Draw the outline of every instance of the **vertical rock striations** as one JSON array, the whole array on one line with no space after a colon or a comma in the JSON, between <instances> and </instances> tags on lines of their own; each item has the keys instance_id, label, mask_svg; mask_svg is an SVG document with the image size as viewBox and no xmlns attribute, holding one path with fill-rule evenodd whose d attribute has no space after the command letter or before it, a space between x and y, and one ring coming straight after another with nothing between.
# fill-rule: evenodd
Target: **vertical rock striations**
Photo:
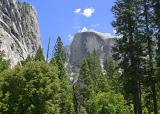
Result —
<instances>
[{"instance_id":1,"label":"vertical rock striations","mask_svg":"<svg viewBox=\"0 0 160 114\"><path fill-rule=\"evenodd\" d=\"M103 66L103 62L107 60L107 58L111 57L112 55L111 49L114 44L116 38L115 38L112 36L102 33L94 31L85 31L87 32L82 32L78 33L75 35L73 40L70 46L67 46L65 52L66 50L66 55L68 67L69 65L73 71L75 69L73 68L78 68L80 65L80 63L84 57L86 57L88 53L92 53L93 51L97 51L96 52L100 59L101 63L102 67Z\"/></svg>"},{"instance_id":2,"label":"vertical rock striations","mask_svg":"<svg viewBox=\"0 0 160 114\"><path fill-rule=\"evenodd\" d=\"M37 15L34 8L30 5L26 3L22 3L18 2L15 0L0 0L0 49L2 52L3 50L5 54L7 59L10 59L11 65L13 66L17 64L19 62L25 59L28 55L33 56L34 56L39 46L41 45L39 28L38 26L38 22Z\"/></svg>"}]
</instances>

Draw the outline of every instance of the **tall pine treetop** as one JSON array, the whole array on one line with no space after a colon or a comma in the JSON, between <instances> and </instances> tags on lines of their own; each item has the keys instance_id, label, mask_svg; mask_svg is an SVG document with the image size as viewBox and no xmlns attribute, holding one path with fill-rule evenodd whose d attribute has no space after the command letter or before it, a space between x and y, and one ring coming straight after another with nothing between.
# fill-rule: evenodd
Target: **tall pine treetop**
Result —
<instances>
[{"instance_id":1,"label":"tall pine treetop","mask_svg":"<svg viewBox=\"0 0 160 114\"><path fill-rule=\"evenodd\" d=\"M45 61L45 58L43 54L43 51L41 47L39 47L35 56L35 61Z\"/></svg>"},{"instance_id":2,"label":"tall pine treetop","mask_svg":"<svg viewBox=\"0 0 160 114\"><path fill-rule=\"evenodd\" d=\"M63 62L65 61L64 48L63 43L60 37L58 36L54 49L55 53L54 52L54 57L56 61L60 59L61 58Z\"/></svg>"}]
</instances>

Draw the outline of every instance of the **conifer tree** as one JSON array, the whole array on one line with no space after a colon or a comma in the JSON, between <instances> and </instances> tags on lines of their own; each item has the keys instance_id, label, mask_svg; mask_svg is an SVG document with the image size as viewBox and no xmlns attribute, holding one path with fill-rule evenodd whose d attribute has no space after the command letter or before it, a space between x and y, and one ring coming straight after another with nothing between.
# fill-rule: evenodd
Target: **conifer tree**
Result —
<instances>
[{"instance_id":1,"label":"conifer tree","mask_svg":"<svg viewBox=\"0 0 160 114\"><path fill-rule=\"evenodd\" d=\"M55 48L54 57L50 60L53 62L55 62L58 68L59 72L58 76L60 80L60 114L72 114L73 112L73 104L72 99L73 101L72 94L72 86L68 76L67 75L66 70L64 64L65 64L65 60L64 47L60 37L58 37L54 48Z\"/></svg>"},{"instance_id":2,"label":"conifer tree","mask_svg":"<svg viewBox=\"0 0 160 114\"><path fill-rule=\"evenodd\" d=\"M121 35L121 38L117 39L117 44L116 42L114 49L113 47L114 54L113 56L116 61L119 62L118 65L122 70L122 73L121 78L123 82L123 89L126 95L126 98L131 99L132 99L134 106L134 113L137 114L142 114L141 103L141 83L143 76L143 67L142 65L143 53L141 33L140 34L139 27L140 19L139 17L141 12L140 11L141 6L139 2L141 1L133 0L117 0L117 1L113 7L113 12L115 19L113 23L113 25L117 31L117 35Z\"/></svg>"},{"instance_id":3,"label":"conifer tree","mask_svg":"<svg viewBox=\"0 0 160 114\"><path fill-rule=\"evenodd\" d=\"M63 64L65 61L64 48L63 43L60 37L58 36L54 49L55 53L54 51L54 57L56 61L60 59L61 57Z\"/></svg>"},{"instance_id":4,"label":"conifer tree","mask_svg":"<svg viewBox=\"0 0 160 114\"><path fill-rule=\"evenodd\" d=\"M113 91L117 92L122 93L122 82L120 78L121 73L119 72L121 72L119 68L118 70L118 66L117 63L112 59L114 58L108 58L105 63L104 66L105 66L104 69L106 72L106 76L110 87Z\"/></svg>"},{"instance_id":5,"label":"conifer tree","mask_svg":"<svg viewBox=\"0 0 160 114\"><path fill-rule=\"evenodd\" d=\"M159 96L157 97L157 101L160 97L160 12L159 14L160 10L160 1L158 0L153 0L154 15L154 25L155 31L158 31L156 32L155 33L156 40L157 44L156 57L156 82L158 91L157 92ZM157 108L159 105L159 112L160 110L160 102L156 103L158 104Z\"/></svg>"},{"instance_id":6,"label":"conifer tree","mask_svg":"<svg viewBox=\"0 0 160 114\"><path fill-rule=\"evenodd\" d=\"M91 77L91 73L86 59L84 59L81 64L80 70L79 73L78 82L77 80L76 85L75 89L76 88L78 103L78 112L79 110L78 114L81 112L79 111L83 109L82 108L86 110L87 110L87 105L88 105L87 103L89 99L93 96L94 91L93 84L94 84L92 79Z\"/></svg>"},{"instance_id":7,"label":"conifer tree","mask_svg":"<svg viewBox=\"0 0 160 114\"><path fill-rule=\"evenodd\" d=\"M35 59L33 60L38 61L45 61L45 57L44 57L42 48L40 47L39 47L35 56Z\"/></svg>"},{"instance_id":8,"label":"conifer tree","mask_svg":"<svg viewBox=\"0 0 160 114\"><path fill-rule=\"evenodd\" d=\"M109 89L105 76L103 75L100 63L100 60L97 55L95 51L94 52L90 54L82 61L79 73L78 81L77 79L75 90L76 88L78 103L78 111L82 111L89 113L88 101L94 96L98 93L103 92L107 92Z\"/></svg>"},{"instance_id":9,"label":"conifer tree","mask_svg":"<svg viewBox=\"0 0 160 114\"><path fill-rule=\"evenodd\" d=\"M145 78L146 82L146 86L149 86L152 93L153 104L154 108L153 111L154 109L154 114L157 114L158 113L157 106L157 94L156 89L157 87L155 74L154 65L154 58L155 60L154 55L155 57L154 52L154 43L153 39L154 31L155 30L153 26L153 21L154 15L153 15L154 13L152 9L153 9L152 2L152 0L143 0L142 5L143 6L142 11L142 16L145 17L141 19L142 21L141 25L142 27L143 25L143 29L141 26L141 29L142 29L144 34L143 35L143 36L146 40L146 54L148 58L148 60L147 64L148 64L146 69L147 73L145 74L147 74Z\"/></svg>"},{"instance_id":10,"label":"conifer tree","mask_svg":"<svg viewBox=\"0 0 160 114\"><path fill-rule=\"evenodd\" d=\"M64 55L65 57L64 52L64 47L60 37L58 37L54 48L54 55L52 59L51 60L51 61L55 61L59 69L59 77L62 81L63 78L67 78L64 64L65 63L64 58L65 58Z\"/></svg>"},{"instance_id":11,"label":"conifer tree","mask_svg":"<svg viewBox=\"0 0 160 114\"><path fill-rule=\"evenodd\" d=\"M156 72L157 78L157 82L158 80L157 84L159 84L159 85L159 89L160 89L160 85L159 82L160 84L160 12L159 14L160 10L160 1L158 0L154 0L153 5L154 3L154 12L155 16L154 21L154 25L156 29L157 32L155 34L157 42L156 58L156 68L157 74Z\"/></svg>"},{"instance_id":12,"label":"conifer tree","mask_svg":"<svg viewBox=\"0 0 160 114\"><path fill-rule=\"evenodd\" d=\"M115 61L110 57L111 58L108 58L104 64L104 70L106 71L107 75L107 76L112 77L114 74L117 66L116 65Z\"/></svg>"},{"instance_id":13,"label":"conifer tree","mask_svg":"<svg viewBox=\"0 0 160 114\"><path fill-rule=\"evenodd\" d=\"M101 92L108 91L108 87L105 76L104 76L102 72L102 68L101 65L100 60L96 52L97 51L93 51L93 53L89 54L86 58L89 68L91 77L94 82L95 87L95 91L97 92Z\"/></svg>"}]
</instances>

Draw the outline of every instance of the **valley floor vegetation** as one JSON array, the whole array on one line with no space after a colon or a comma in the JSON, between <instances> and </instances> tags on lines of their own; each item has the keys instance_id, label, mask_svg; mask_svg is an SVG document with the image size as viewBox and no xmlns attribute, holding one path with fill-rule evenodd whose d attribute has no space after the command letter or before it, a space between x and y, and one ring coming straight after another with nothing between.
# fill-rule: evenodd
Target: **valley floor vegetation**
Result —
<instances>
[{"instance_id":1,"label":"valley floor vegetation","mask_svg":"<svg viewBox=\"0 0 160 114\"><path fill-rule=\"evenodd\" d=\"M38 50L34 58L29 57L14 68L9 68L9 61L3 59L3 52L0 53L0 114L160 114L160 40L160 0L117 0L112 10L115 18L113 25L121 38L118 38L113 49L113 57L107 59L103 66L103 71L102 69L99 58L95 50L93 53L89 53L83 60L78 70L76 80L70 81L70 75L65 67L65 60L64 47L60 37L57 38L53 56L49 61L48 58L48 52L45 60L41 46Z\"/></svg>"},{"instance_id":2,"label":"valley floor vegetation","mask_svg":"<svg viewBox=\"0 0 160 114\"><path fill-rule=\"evenodd\" d=\"M55 46L55 51L54 56L49 62L45 60L43 53L42 48L39 48L36 55L34 59L30 57L23 61L12 69L9 68L9 62L3 59L3 53L0 54L0 113L3 114L117 114L128 114L133 112L132 105L128 105L123 95L119 86L120 80L118 79L119 75L115 62L111 59L109 60L106 70L107 68L105 75L102 71L99 59L95 52L89 54L82 62L78 74L78 80L74 82L70 80L70 77L66 70L64 66L65 61L64 50L63 44L60 37L58 37L57 42Z\"/></svg>"}]
</instances>

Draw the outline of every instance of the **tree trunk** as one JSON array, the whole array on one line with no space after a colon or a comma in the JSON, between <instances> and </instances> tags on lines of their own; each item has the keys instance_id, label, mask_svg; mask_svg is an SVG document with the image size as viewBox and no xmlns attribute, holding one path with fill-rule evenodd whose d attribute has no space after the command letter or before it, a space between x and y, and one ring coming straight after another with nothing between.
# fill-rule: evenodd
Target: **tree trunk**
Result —
<instances>
[{"instance_id":1,"label":"tree trunk","mask_svg":"<svg viewBox=\"0 0 160 114\"><path fill-rule=\"evenodd\" d=\"M142 114L142 108L141 95L141 85L139 80L138 84L139 92L139 106L140 104L139 110L139 114Z\"/></svg>"},{"instance_id":2,"label":"tree trunk","mask_svg":"<svg viewBox=\"0 0 160 114\"><path fill-rule=\"evenodd\" d=\"M138 110L137 105L136 94L134 97L134 102L133 100L134 104L134 114L138 114Z\"/></svg>"},{"instance_id":3,"label":"tree trunk","mask_svg":"<svg viewBox=\"0 0 160 114\"><path fill-rule=\"evenodd\" d=\"M134 95L134 114L142 114L141 101L141 94L140 90L139 83L136 83L135 87L136 85L136 91Z\"/></svg>"},{"instance_id":4,"label":"tree trunk","mask_svg":"<svg viewBox=\"0 0 160 114\"><path fill-rule=\"evenodd\" d=\"M154 114L158 114L158 110L157 101L157 96L155 83L152 83L152 88L153 100L154 110Z\"/></svg>"}]
</instances>

